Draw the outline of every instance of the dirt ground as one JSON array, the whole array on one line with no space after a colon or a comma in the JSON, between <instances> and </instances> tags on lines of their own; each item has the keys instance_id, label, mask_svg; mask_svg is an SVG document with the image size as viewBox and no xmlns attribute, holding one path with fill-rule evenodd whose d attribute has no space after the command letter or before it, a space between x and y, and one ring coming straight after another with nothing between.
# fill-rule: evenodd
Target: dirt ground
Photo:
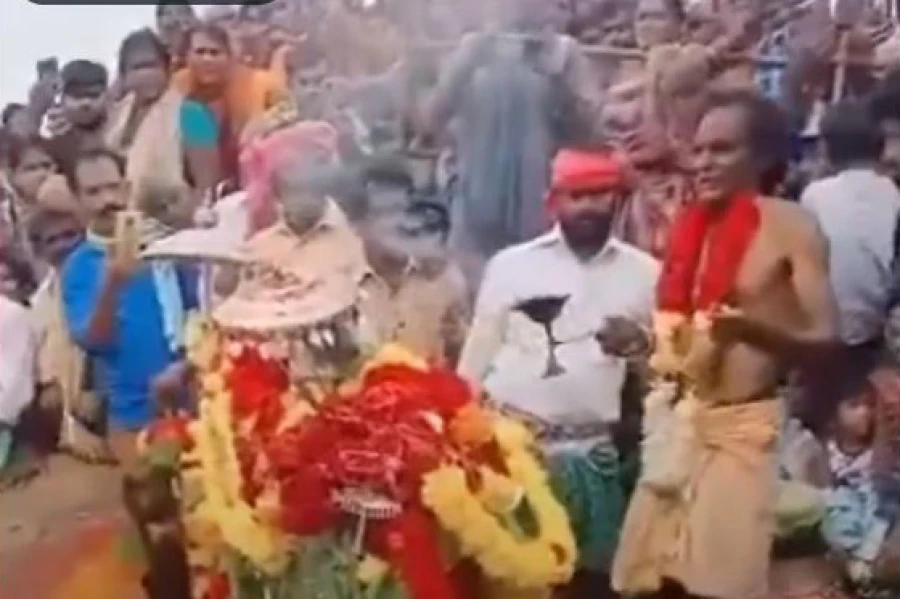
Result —
<instances>
[{"instance_id":1,"label":"dirt ground","mask_svg":"<svg viewBox=\"0 0 900 599\"><path fill-rule=\"evenodd\" d=\"M97 559L92 553L109 555L119 544L126 521L121 502L121 472L115 468L84 465L66 456L53 456L48 463L46 471L25 486L0 493L0 599L55 599L75 595L61 589L89 559Z\"/></svg>"}]
</instances>

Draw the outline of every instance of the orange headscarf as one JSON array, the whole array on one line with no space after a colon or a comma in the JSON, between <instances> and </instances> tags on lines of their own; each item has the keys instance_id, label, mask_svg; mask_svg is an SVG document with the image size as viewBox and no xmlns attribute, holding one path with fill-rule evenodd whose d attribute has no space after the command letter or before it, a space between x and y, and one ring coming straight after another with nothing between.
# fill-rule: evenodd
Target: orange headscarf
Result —
<instances>
[{"instance_id":1,"label":"orange headscarf","mask_svg":"<svg viewBox=\"0 0 900 599\"><path fill-rule=\"evenodd\" d=\"M610 152L586 151L570 149L564 149L559 151L553 161L550 188L547 198L547 206L551 214L555 213L563 196L567 194L596 191L623 190L628 186L623 164L617 156Z\"/></svg>"}]
</instances>

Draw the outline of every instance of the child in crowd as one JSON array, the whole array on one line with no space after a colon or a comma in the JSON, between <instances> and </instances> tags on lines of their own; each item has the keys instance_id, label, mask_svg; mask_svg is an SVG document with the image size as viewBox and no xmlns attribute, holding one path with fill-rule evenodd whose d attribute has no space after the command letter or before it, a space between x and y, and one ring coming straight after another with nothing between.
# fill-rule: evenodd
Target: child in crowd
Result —
<instances>
[{"instance_id":1,"label":"child in crowd","mask_svg":"<svg viewBox=\"0 0 900 599\"><path fill-rule=\"evenodd\" d=\"M837 410L831 438L828 444L829 461L833 479L828 498L823 530L828 544L841 559L850 585L859 597L897 597L897 590L884 588L889 582L883 579L884 561L889 552L892 534L892 522L881 516L873 476L873 443L875 427L875 414L876 390L867 375L859 375L846 381Z\"/></svg>"},{"instance_id":2,"label":"child in crowd","mask_svg":"<svg viewBox=\"0 0 900 599\"><path fill-rule=\"evenodd\" d=\"M830 480L827 452L822 443L794 417L786 421L782 435L779 456L780 475L779 498L776 510L776 532L770 572L770 599L843 599L840 568L829 555L829 549L822 536L822 522L825 512L825 501Z\"/></svg>"}]
</instances>

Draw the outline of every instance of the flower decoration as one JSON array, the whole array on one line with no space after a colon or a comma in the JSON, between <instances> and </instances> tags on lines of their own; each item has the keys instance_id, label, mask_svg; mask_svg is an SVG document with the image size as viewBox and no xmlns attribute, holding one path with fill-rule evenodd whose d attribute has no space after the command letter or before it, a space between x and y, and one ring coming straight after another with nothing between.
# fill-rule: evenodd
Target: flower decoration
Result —
<instances>
[{"instance_id":1,"label":"flower decoration","mask_svg":"<svg viewBox=\"0 0 900 599\"><path fill-rule=\"evenodd\" d=\"M286 358L262 352L250 341L236 347L211 327L194 325L188 355L200 372L201 398L197 418L186 427L190 438L183 439L181 424L162 427L184 444L181 465L183 523L198 596L235 597L248 573L234 571L235 562L254 573L249 577L270 589L291 588L294 580L323 578L344 580L333 588L362 588L373 598L460 599L472 595L447 553L472 558L481 576L511 588L534 590L565 582L574 570L575 544L565 513L552 494L526 429L483 408L470 386L451 371L430 367L401 348L389 345L362 366L354 383L312 398L292 381ZM526 535L516 519L523 507L532 513L539 530ZM316 556L331 555L342 567L325 566ZM350 509L346 498L355 498L358 509Z\"/></svg>"}]
</instances>

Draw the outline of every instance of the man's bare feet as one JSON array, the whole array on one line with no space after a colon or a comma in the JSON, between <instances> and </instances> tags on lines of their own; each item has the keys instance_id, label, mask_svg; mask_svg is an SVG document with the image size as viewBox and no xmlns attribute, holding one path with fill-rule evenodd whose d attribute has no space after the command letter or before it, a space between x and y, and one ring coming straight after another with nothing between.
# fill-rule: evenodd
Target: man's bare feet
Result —
<instances>
[{"instance_id":1,"label":"man's bare feet","mask_svg":"<svg viewBox=\"0 0 900 599\"><path fill-rule=\"evenodd\" d=\"M31 452L27 450L22 450L5 466L0 471L0 493L24 486L40 475L43 469L40 460Z\"/></svg>"},{"instance_id":2,"label":"man's bare feet","mask_svg":"<svg viewBox=\"0 0 900 599\"><path fill-rule=\"evenodd\" d=\"M120 464L106 439L93 434L75 420L69 423L65 438L61 440L58 448L60 452L86 464L114 466Z\"/></svg>"}]
</instances>

